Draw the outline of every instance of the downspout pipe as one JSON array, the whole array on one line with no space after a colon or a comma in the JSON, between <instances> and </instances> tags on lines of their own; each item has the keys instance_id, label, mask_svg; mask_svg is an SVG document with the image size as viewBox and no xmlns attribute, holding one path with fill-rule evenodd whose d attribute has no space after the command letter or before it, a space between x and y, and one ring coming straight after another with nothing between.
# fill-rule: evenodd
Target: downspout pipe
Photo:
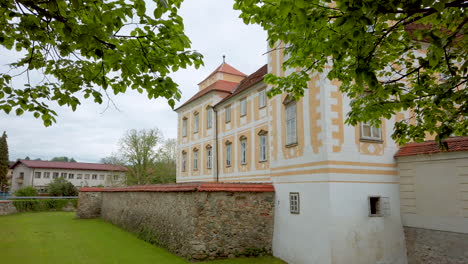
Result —
<instances>
[{"instance_id":1,"label":"downspout pipe","mask_svg":"<svg viewBox=\"0 0 468 264\"><path fill-rule=\"evenodd\" d=\"M215 139L214 148L216 152L214 156L216 160L215 161L216 163L215 174L216 179L215 177L216 182L219 182L219 173L218 150L218 121L217 114L218 114L217 110L213 107L212 106L213 113L214 111L215 129L214 133L215 135Z\"/></svg>"}]
</instances>

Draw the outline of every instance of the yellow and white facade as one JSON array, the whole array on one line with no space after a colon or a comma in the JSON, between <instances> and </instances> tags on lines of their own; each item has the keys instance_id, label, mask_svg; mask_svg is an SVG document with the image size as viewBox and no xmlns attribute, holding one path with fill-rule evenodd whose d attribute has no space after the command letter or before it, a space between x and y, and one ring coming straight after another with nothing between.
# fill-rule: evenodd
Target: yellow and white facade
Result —
<instances>
[{"instance_id":1,"label":"yellow and white facade","mask_svg":"<svg viewBox=\"0 0 468 264\"><path fill-rule=\"evenodd\" d=\"M283 76L289 73L281 68L285 57L280 49L269 53L267 66L253 74L242 78L237 86L227 93L210 92L178 108L179 120L177 182L270 182L274 184L276 193L275 225L273 247L274 255L291 263L406 263L405 241L400 217L399 182L396 164L393 157L399 147L391 139L391 129L395 121L407 118L404 114L399 114L389 120L383 120L381 128L373 128L365 124L355 127L343 123L349 108L350 99L339 91L340 82L327 80L326 73L312 75L304 97L297 101L285 94L266 99L265 92L270 88L260 77L267 73ZM371 215L370 202L372 197L379 199L378 209L383 214ZM211 128L208 128L209 110L213 113Z\"/></svg>"}]
</instances>

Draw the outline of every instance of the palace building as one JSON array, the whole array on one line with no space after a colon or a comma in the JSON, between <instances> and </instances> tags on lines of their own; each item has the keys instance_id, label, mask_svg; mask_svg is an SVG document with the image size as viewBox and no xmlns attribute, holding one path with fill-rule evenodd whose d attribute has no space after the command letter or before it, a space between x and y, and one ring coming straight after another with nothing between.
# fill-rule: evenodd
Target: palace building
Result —
<instances>
[{"instance_id":1,"label":"palace building","mask_svg":"<svg viewBox=\"0 0 468 264\"><path fill-rule=\"evenodd\" d=\"M198 84L199 92L175 110L178 114L178 147L177 182L262 182L273 183L275 187L275 222L273 238L273 254L291 263L407 263L404 231L400 209L404 212L403 222L412 217L405 218L415 200L411 197L408 205L400 203L400 195L407 199L400 183L398 165L394 157L400 148L391 138L394 122L409 118L408 113L399 113L390 119L384 120L379 128L365 123L355 126L344 124L345 117L350 109L350 99L339 91L340 82L326 79L327 72L313 74L303 97L297 100L285 93L268 98L266 92L271 88L262 80L267 73L284 76L290 73L282 68L284 57L281 49L269 52L267 64L248 76L225 62ZM468 230L468 207L465 218L463 210L454 215L460 225L456 230L426 224L425 228L465 233L462 229ZM467 148L462 156L468 161ZM413 227L419 227L413 219Z\"/></svg>"}]
</instances>

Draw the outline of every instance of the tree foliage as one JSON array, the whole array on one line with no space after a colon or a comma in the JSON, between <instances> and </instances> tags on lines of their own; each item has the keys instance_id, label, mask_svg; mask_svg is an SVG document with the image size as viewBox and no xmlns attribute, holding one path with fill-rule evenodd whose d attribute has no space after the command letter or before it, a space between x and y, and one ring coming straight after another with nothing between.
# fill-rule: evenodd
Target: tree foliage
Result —
<instances>
[{"instance_id":1,"label":"tree foliage","mask_svg":"<svg viewBox=\"0 0 468 264\"><path fill-rule=\"evenodd\" d=\"M177 144L175 139L169 139L165 140L158 128L145 130L137 130L133 129L126 132L119 142L119 152L101 159L101 163L126 166L128 169L126 177L127 183L131 185L138 184L173 183L176 179L176 146Z\"/></svg>"},{"instance_id":2,"label":"tree foliage","mask_svg":"<svg viewBox=\"0 0 468 264\"><path fill-rule=\"evenodd\" d=\"M57 177L59 178L55 178L51 183L50 182L47 188L48 189L48 193L53 196L76 196L78 195L78 191L76 187L73 184L62 177Z\"/></svg>"},{"instance_id":3,"label":"tree foliage","mask_svg":"<svg viewBox=\"0 0 468 264\"><path fill-rule=\"evenodd\" d=\"M21 58L10 64L11 71L0 73L0 109L7 113L14 111L18 116L30 111L37 118L41 117L46 127L56 121L56 112L50 107L50 102L55 102L62 106L67 106L74 110L81 104L82 97L101 104L111 92L116 95L131 89L146 94L149 99L161 97L168 99L168 103L172 108L181 95L176 83L167 75L172 71L192 65L198 68L202 63L200 54L190 50L190 41L184 33L183 20L177 13L182 0L155 0L156 7L153 11L147 10L145 0L50 0L42 1L20 0L2 0L0 4L0 45L8 49L14 49ZM41 81L33 82L29 76L34 73L42 77Z\"/></svg>"},{"instance_id":4,"label":"tree foliage","mask_svg":"<svg viewBox=\"0 0 468 264\"><path fill-rule=\"evenodd\" d=\"M31 196L37 196L37 190L32 186L28 186L19 189L14 192L15 196L21 196L26 197Z\"/></svg>"},{"instance_id":5,"label":"tree foliage","mask_svg":"<svg viewBox=\"0 0 468 264\"><path fill-rule=\"evenodd\" d=\"M468 130L467 47L468 2L461 0L412 0L404 1L370 0L359 1L341 0L334 1L326 0L236 0L234 8L242 11L241 18L248 24L260 24L268 33L268 41L273 49L284 49L287 59L284 64L284 68L300 69L285 77L269 75L264 79L275 87L269 92L269 96L285 92L301 97L312 74L325 72L329 79L337 79L342 83L340 89L352 99L351 108L346 120L348 124L355 125L359 122L368 121L375 125L379 125L382 117L387 119L401 111L410 111L413 122L407 119L396 123L392 137L399 143L403 144L411 140L423 141L427 133L436 135L439 142L451 135L466 135Z\"/></svg>"},{"instance_id":6,"label":"tree foliage","mask_svg":"<svg viewBox=\"0 0 468 264\"><path fill-rule=\"evenodd\" d=\"M1 192L5 191L5 190L7 186L7 177L9 166L9 156L6 131L5 133L4 131L2 135L0 138L0 190Z\"/></svg>"},{"instance_id":7,"label":"tree foliage","mask_svg":"<svg viewBox=\"0 0 468 264\"><path fill-rule=\"evenodd\" d=\"M157 151L157 146L162 142L163 138L162 133L157 129L139 130L134 129L127 131L123 138L119 141L120 147L120 153L125 162L129 166L128 177L127 177L131 184L144 184L149 183L149 179L151 175L152 168L157 159L158 152Z\"/></svg>"},{"instance_id":8,"label":"tree foliage","mask_svg":"<svg viewBox=\"0 0 468 264\"><path fill-rule=\"evenodd\" d=\"M73 157L69 158L65 156L60 156L62 157L55 157L51 159L51 161L55 161L68 162L73 162L71 163L75 162L76 164L76 160Z\"/></svg>"}]
</instances>

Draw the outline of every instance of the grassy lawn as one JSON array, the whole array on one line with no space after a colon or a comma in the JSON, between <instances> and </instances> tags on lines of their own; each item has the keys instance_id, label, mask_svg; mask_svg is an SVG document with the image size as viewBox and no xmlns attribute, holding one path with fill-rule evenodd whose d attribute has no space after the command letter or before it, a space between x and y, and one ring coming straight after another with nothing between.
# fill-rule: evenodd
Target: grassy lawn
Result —
<instances>
[{"instance_id":1,"label":"grassy lawn","mask_svg":"<svg viewBox=\"0 0 468 264\"><path fill-rule=\"evenodd\" d=\"M140 240L132 234L116 227L100 219L84 220L75 220L75 213L61 212L42 212L40 213L27 213L4 216L0 216L0 263L7 263L37 264L72 263L88 264L95 263L123 263L136 264L141 263L164 264L189 263L165 250ZM242 258L198 263L221 264L283 264L280 260L270 257L261 258Z\"/></svg>"}]
</instances>

